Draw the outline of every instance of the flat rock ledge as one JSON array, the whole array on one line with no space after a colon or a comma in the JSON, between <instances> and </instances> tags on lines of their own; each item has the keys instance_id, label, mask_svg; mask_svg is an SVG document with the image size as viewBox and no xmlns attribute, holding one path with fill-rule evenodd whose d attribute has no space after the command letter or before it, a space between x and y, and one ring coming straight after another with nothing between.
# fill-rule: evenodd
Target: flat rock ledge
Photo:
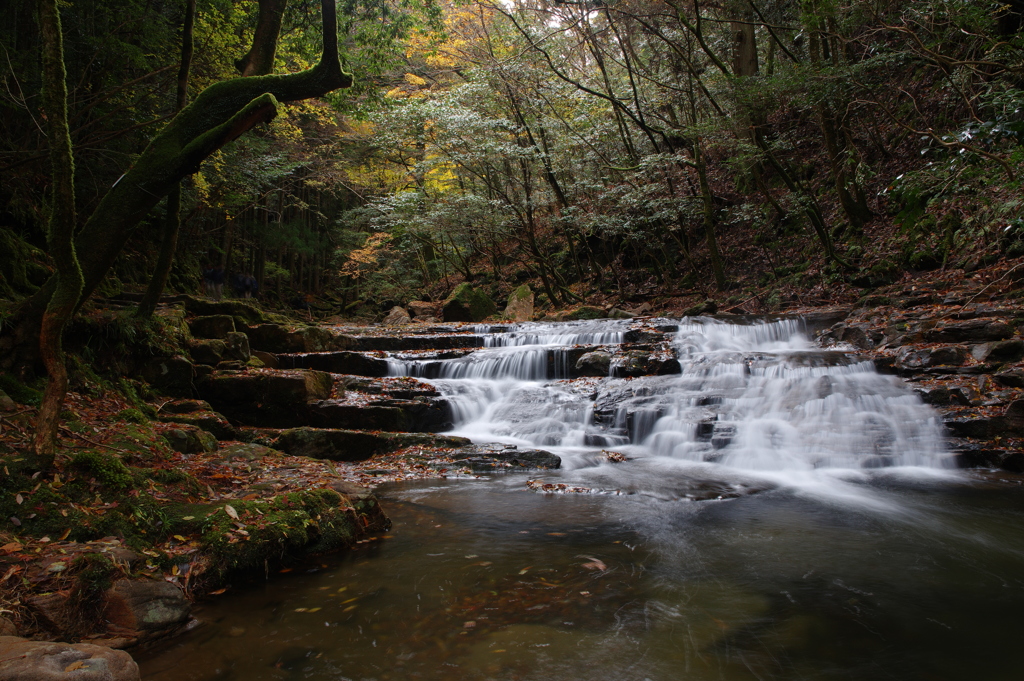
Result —
<instances>
[{"instance_id":1,"label":"flat rock ledge","mask_svg":"<svg viewBox=\"0 0 1024 681\"><path fill-rule=\"evenodd\" d=\"M70 679L77 681L140 681L139 667L128 653L98 645L32 641L14 636L0 636L0 681L56 681Z\"/></svg>"}]
</instances>

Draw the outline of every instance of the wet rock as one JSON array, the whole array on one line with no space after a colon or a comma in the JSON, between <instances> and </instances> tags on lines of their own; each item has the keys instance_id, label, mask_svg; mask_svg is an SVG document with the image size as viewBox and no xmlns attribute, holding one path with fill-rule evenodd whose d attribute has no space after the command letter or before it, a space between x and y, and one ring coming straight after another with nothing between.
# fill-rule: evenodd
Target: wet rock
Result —
<instances>
[{"instance_id":1,"label":"wet rock","mask_svg":"<svg viewBox=\"0 0 1024 681\"><path fill-rule=\"evenodd\" d=\"M944 419L945 426L954 437L967 437L988 440L1011 433L1011 428L1006 418L1001 416L990 417L958 416L952 415Z\"/></svg>"},{"instance_id":2,"label":"wet rock","mask_svg":"<svg viewBox=\"0 0 1024 681\"><path fill-rule=\"evenodd\" d=\"M13 399L9 397L6 393L0 390L0 412L11 411L16 410L17 406Z\"/></svg>"},{"instance_id":3,"label":"wet rock","mask_svg":"<svg viewBox=\"0 0 1024 681\"><path fill-rule=\"evenodd\" d=\"M192 334L195 338L204 339L223 339L228 333L232 333L236 331L233 317L228 315L212 315L210 316L203 316L194 318L189 324Z\"/></svg>"},{"instance_id":4,"label":"wet rock","mask_svg":"<svg viewBox=\"0 0 1024 681\"><path fill-rule=\"evenodd\" d=\"M482 336L466 334L453 334L445 336L416 336L412 335L392 336L366 336L358 338L353 349L360 351L400 351L435 350L470 348L479 348L485 346Z\"/></svg>"},{"instance_id":5,"label":"wet rock","mask_svg":"<svg viewBox=\"0 0 1024 681\"><path fill-rule=\"evenodd\" d=\"M455 288L442 305L442 317L445 322L479 322L496 313L497 309L493 301L482 292L472 287L468 282L464 282Z\"/></svg>"},{"instance_id":6,"label":"wet rock","mask_svg":"<svg viewBox=\"0 0 1024 681\"><path fill-rule=\"evenodd\" d=\"M936 387L934 388L916 388L915 391L921 398L924 403L932 405L946 405L950 403L950 392L948 388L942 387Z\"/></svg>"},{"instance_id":7,"label":"wet rock","mask_svg":"<svg viewBox=\"0 0 1024 681\"><path fill-rule=\"evenodd\" d=\"M609 375L612 357L611 353L604 351L592 351L584 354L578 359L574 365L578 376L586 376L605 377Z\"/></svg>"},{"instance_id":8,"label":"wet rock","mask_svg":"<svg viewBox=\"0 0 1024 681\"><path fill-rule=\"evenodd\" d=\"M324 401L310 406L316 424L325 428L348 429L381 430L399 432L438 432L452 428L451 413L447 403L442 400L418 399L385 399L371 402L365 405L341 404L335 401Z\"/></svg>"},{"instance_id":9,"label":"wet rock","mask_svg":"<svg viewBox=\"0 0 1024 681\"><path fill-rule=\"evenodd\" d=\"M994 377L995 381L1006 387L1017 388L1024 388L1024 370L1018 368L996 374Z\"/></svg>"},{"instance_id":10,"label":"wet rock","mask_svg":"<svg viewBox=\"0 0 1024 681\"><path fill-rule=\"evenodd\" d=\"M175 414L158 415L158 421L195 426L211 433L219 440L236 440L239 436L238 430L221 414L210 410Z\"/></svg>"},{"instance_id":11,"label":"wet rock","mask_svg":"<svg viewBox=\"0 0 1024 681\"><path fill-rule=\"evenodd\" d=\"M717 303L712 300L706 300L683 311L683 317L691 317L707 315L716 313L718 309Z\"/></svg>"},{"instance_id":12,"label":"wet rock","mask_svg":"<svg viewBox=\"0 0 1024 681\"><path fill-rule=\"evenodd\" d=\"M962 346L941 346L929 348L918 348L911 346L904 346L898 350L895 359L895 366L902 370L909 371L938 366L962 365L967 357L967 349Z\"/></svg>"},{"instance_id":13,"label":"wet rock","mask_svg":"<svg viewBox=\"0 0 1024 681\"><path fill-rule=\"evenodd\" d=\"M391 326L406 325L412 322L409 313L403 308L395 305L389 312L381 323L386 326Z\"/></svg>"},{"instance_id":14,"label":"wet rock","mask_svg":"<svg viewBox=\"0 0 1024 681\"><path fill-rule=\"evenodd\" d=\"M226 349L223 355L224 359L235 360L243 363L248 362L251 356L250 348L247 335L240 332L227 333L224 339Z\"/></svg>"},{"instance_id":15,"label":"wet rock","mask_svg":"<svg viewBox=\"0 0 1024 681\"><path fill-rule=\"evenodd\" d=\"M181 397L188 397L192 395L195 372L192 362L181 356L151 360L142 367L139 373L140 377L152 386L172 396Z\"/></svg>"},{"instance_id":16,"label":"wet rock","mask_svg":"<svg viewBox=\"0 0 1024 681\"><path fill-rule=\"evenodd\" d=\"M848 343L856 348L864 350L872 349L883 337L881 333L871 328L866 324L853 324L851 325L844 325L839 335L838 339L842 342Z\"/></svg>"},{"instance_id":17,"label":"wet rock","mask_svg":"<svg viewBox=\"0 0 1024 681\"><path fill-rule=\"evenodd\" d=\"M930 343L976 343L1005 340L1013 336L1013 330L1011 326L1003 322L985 318L981 318L947 324L943 326L930 329L924 332L924 341Z\"/></svg>"},{"instance_id":18,"label":"wet rock","mask_svg":"<svg viewBox=\"0 0 1024 681\"><path fill-rule=\"evenodd\" d=\"M276 324L261 324L259 325L246 327L245 331L249 341L250 348L274 354L312 352L326 352L350 349L355 346L356 340L350 336L335 333L323 327L309 326L294 328Z\"/></svg>"},{"instance_id":19,"label":"wet rock","mask_svg":"<svg viewBox=\"0 0 1024 681\"><path fill-rule=\"evenodd\" d=\"M111 632L134 636L142 640L148 640L172 634L188 622L191 612L191 604L178 587L165 581L121 579L104 593L103 615Z\"/></svg>"},{"instance_id":20,"label":"wet rock","mask_svg":"<svg viewBox=\"0 0 1024 681\"><path fill-rule=\"evenodd\" d=\"M437 304L424 301L411 301L407 304L407 308L414 318L420 321L436 316L437 308Z\"/></svg>"},{"instance_id":21,"label":"wet rock","mask_svg":"<svg viewBox=\"0 0 1024 681\"><path fill-rule=\"evenodd\" d=\"M533 320L535 295L528 284L523 284L510 294L503 316L508 320L519 322L529 321Z\"/></svg>"},{"instance_id":22,"label":"wet rock","mask_svg":"<svg viewBox=\"0 0 1024 681\"><path fill-rule=\"evenodd\" d=\"M85 643L75 644L35 641L12 636L0 636L0 678L4 681L60 681L64 680L85 681L139 681L140 677L138 666L127 652Z\"/></svg>"},{"instance_id":23,"label":"wet rock","mask_svg":"<svg viewBox=\"0 0 1024 681\"><path fill-rule=\"evenodd\" d=\"M67 628L73 624L73 618L69 612L68 602L70 597L67 590L27 597L25 603L40 624L54 635L61 635Z\"/></svg>"},{"instance_id":24,"label":"wet rock","mask_svg":"<svg viewBox=\"0 0 1024 681\"><path fill-rule=\"evenodd\" d=\"M959 468L988 468L1004 470L1015 473L1024 473L1024 452L1014 449L1008 449L991 446L987 443L962 443L953 449L954 459Z\"/></svg>"},{"instance_id":25,"label":"wet rock","mask_svg":"<svg viewBox=\"0 0 1024 681\"><path fill-rule=\"evenodd\" d=\"M565 320L584 320L601 319L607 316L604 310L597 307L584 305L566 313L561 317Z\"/></svg>"},{"instance_id":26,"label":"wet rock","mask_svg":"<svg viewBox=\"0 0 1024 681\"><path fill-rule=\"evenodd\" d=\"M163 431L162 435L174 450L186 454L214 451L217 447L217 438L211 433L196 426L182 424L174 428Z\"/></svg>"},{"instance_id":27,"label":"wet rock","mask_svg":"<svg viewBox=\"0 0 1024 681\"><path fill-rule=\"evenodd\" d=\"M289 354L278 355L278 360L282 368L306 368L333 373L373 377L383 377L388 375L388 362L382 358L372 357L356 352L337 352L293 355Z\"/></svg>"},{"instance_id":28,"label":"wet rock","mask_svg":"<svg viewBox=\"0 0 1024 681\"><path fill-rule=\"evenodd\" d=\"M241 373L217 372L197 384L197 390L215 409L246 425L283 427L303 423L307 415L307 406L311 401L328 399L331 395L333 380L328 373L305 370L303 371L279 372L256 371Z\"/></svg>"},{"instance_id":29,"label":"wet rock","mask_svg":"<svg viewBox=\"0 0 1024 681\"><path fill-rule=\"evenodd\" d=\"M559 469L561 464L561 458L545 450L529 449L519 449L512 445L471 445L452 452L451 456L456 466L467 466L475 472L505 471L547 469Z\"/></svg>"},{"instance_id":30,"label":"wet rock","mask_svg":"<svg viewBox=\"0 0 1024 681\"><path fill-rule=\"evenodd\" d=\"M196 363L214 366L223 360L227 350L226 344L223 340L217 339L206 339L204 340L193 340L188 346L191 357Z\"/></svg>"},{"instance_id":31,"label":"wet rock","mask_svg":"<svg viewBox=\"0 0 1024 681\"><path fill-rule=\"evenodd\" d=\"M1019 361L1024 355L1024 341L1017 339L1009 339L1011 340L1000 341L976 345L972 350L971 354L974 359L984 362L1002 363Z\"/></svg>"},{"instance_id":32,"label":"wet rock","mask_svg":"<svg viewBox=\"0 0 1024 681\"><path fill-rule=\"evenodd\" d=\"M468 439L459 437L416 433L402 433L368 432L349 430L301 427L282 431L276 442L277 447L291 455L326 459L338 461L360 461L368 459L375 455L408 446L439 447L458 447L470 444Z\"/></svg>"}]
</instances>

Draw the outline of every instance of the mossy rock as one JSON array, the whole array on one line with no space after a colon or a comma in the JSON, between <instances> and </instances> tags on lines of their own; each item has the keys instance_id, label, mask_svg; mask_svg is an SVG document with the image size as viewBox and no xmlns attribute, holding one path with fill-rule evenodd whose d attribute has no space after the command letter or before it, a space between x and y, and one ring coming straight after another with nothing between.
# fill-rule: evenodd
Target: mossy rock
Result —
<instances>
[{"instance_id":1,"label":"mossy rock","mask_svg":"<svg viewBox=\"0 0 1024 681\"><path fill-rule=\"evenodd\" d=\"M564 320L588 320L599 319L607 317L603 309L591 306L582 306L563 315Z\"/></svg>"},{"instance_id":2,"label":"mossy rock","mask_svg":"<svg viewBox=\"0 0 1024 681\"><path fill-rule=\"evenodd\" d=\"M464 282L455 288L445 301L442 308L443 321L448 322L479 322L496 313L497 308L493 301L482 292L473 288L468 282Z\"/></svg>"},{"instance_id":3,"label":"mossy rock","mask_svg":"<svg viewBox=\"0 0 1024 681\"><path fill-rule=\"evenodd\" d=\"M9 374L0 374L0 389L16 402L28 406L40 406L42 399L42 391L26 385Z\"/></svg>"},{"instance_id":4,"label":"mossy rock","mask_svg":"<svg viewBox=\"0 0 1024 681\"><path fill-rule=\"evenodd\" d=\"M534 313L534 304L535 296L528 284L523 284L516 289L510 294L504 314L504 317L509 320L520 322L532 320Z\"/></svg>"}]
</instances>

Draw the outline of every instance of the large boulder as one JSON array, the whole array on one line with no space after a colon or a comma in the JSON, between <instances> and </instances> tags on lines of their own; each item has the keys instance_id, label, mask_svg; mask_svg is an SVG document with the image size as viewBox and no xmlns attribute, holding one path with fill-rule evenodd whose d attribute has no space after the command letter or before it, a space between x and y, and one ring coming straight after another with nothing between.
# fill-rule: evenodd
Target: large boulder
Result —
<instances>
[{"instance_id":1,"label":"large boulder","mask_svg":"<svg viewBox=\"0 0 1024 681\"><path fill-rule=\"evenodd\" d=\"M441 400L419 399L382 399L364 404L344 404L331 400L311 405L313 420L319 425L327 428L345 429L379 430L401 432L438 432L452 428L451 414L447 402Z\"/></svg>"},{"instance_id":2,"label":"large boulder","mask_svg":"<svg viewBox=\"0 0 1024 681\"><path fill-rule=\"evenodd\" d=\"M964 363L967 357L967 349L963 346L941 346L925 348L918 348L911 346L903 346L897 351L895 363L900 370L910 371L937 366L958 366Z\"/></svg>"},{"instance_id":3,"label":"large boulder","mask_svg":"<svg viewBox=\"0 0 1024 681\"><path fill-rule=\"evenodd\" d=\"M518 322L530 321L533 319L534 311L535 294L530 288L528 284L523 284L510 294L504 314L505 319Z\"/></svg>"},{"instance_id":4,"label":"large boulder","mask_svg":"<svg viewBox=\"0 0 1024 681\"><path fill-rule=\"evenodd\" d=\"M0 636L0 678L4 681L61 681L65 680L84 681L139 681L140 673L137 665L128 653L102 646L87 644L73 644L37 641L11 636Z\"/></svg>"},{"instance_id":5,"label":"large boulder","mask_svg":"<svg viewBox=\"0 0 1024 681\"><path fill-rule=\"evenodd\" d=\"M581 376L607 377L609 374L612 355L608 352L600 350L585 353L578 359L575 365L576 372Z\"/></svg>"},{"instance_id":6,"label":"large boulder","mask_svg":"<svg viewBox=\"0 0 1024 681\"><path fill-rule=\"evenodd\" d=\"M285 427L302 423L307 416L307 408L310 401L330 399L333 383L330 374L318 371L283 371L215 372L197 384L197 390L215 409L245 425L258 426Z\"/></svg>"},{"instance_id":7,"label":"large boulder","mask_svg":"<svg viewBox=\"0 0 1024 681\"><path fill-rule=\"evenodd\" d=\"M217 437L210 432L191 424L177 424L176 427L164 430L162 434L174 450L186 454L214 451L217 447Z\"/></svg>"},{"instance_id":8,"label":"large boulder","mask_svg":"<svg viewBox=\"0 0 1024 681\"><path fill-rule=\"evenodd\" d=\"M188 397L192 395L195 370L192 362L181 356L154 359L143 365L140 371L140 377L152 386L172 396L181 397Z\"/></svg>"},{"instance_id":9,"label":"large boulder","mask_svg":"<svg viewBox=\"0 0 1024 681\"><path fill-rule=\"evenodd\" d=\"M104 593L103 615L107 623L108 631L144 640L154 639L174 633L189 621L191 613L191 604L178 587L165 581L121 579Z\"/></svg>"},{"instance_id":10,"label":"large boulder","mask_svg":"<svg viewBox=\"0 0 1024 681\"><path fill-rule=\"evenodd\" d=\"M188 346L191 357L198 364L203 364L211 366L215 366L224 359L227 349L225 341L218 339L202 339L190 342Z\"/></svg>"},{"instance_id":11,"label":"large boulder","mask_svg":"<svg viewBox=\"0 0 1024 681\"><path fill-rule=\"evenodd\" d=\"M223 339L228 334L236 331L233 317L228 315L209 315L194 318L189 324L192 334L195 338L206 339Z\"/></svg>"},{"instance_id":12,"label":"large boulder","mask_svg":"<svg viewBox=\"0 0 1024 681\"><path fill-rule=\"evenodd\" d=\"M434 303L423 301L411 301L407 304L407 308L414 318L420 319L434 317L437 315L437 305Z\"/></svg>"},{"instance_id":13,"label":"large boulder","mask_svg":"<svg viewBox=\"0 0 1024 681\"><path fill-rule=\"evenodd\" d=\"M1019 361L1024 355L1024 342L1018 338L976 345L972 350L972 357L982 362L1003 363Z\"/></svg>"},{"instance_id":14,"label":"large boulder","mask_svg":"<svg viewBox=\"0 0 1024 681\"><path fill-rule=\"evenodd\" d=\"M403 308L399 306L393 306L382 322L386 326L396 326L409 324L411 322L411 318L408 312Z\"/></svg>"},{"instance_id":15,"label":"large boulder","mask_svg":"<svg viewBox=\"0 0 1024 681\"><path fill-rule=\"evenodd\" d=\"M443 321L448 322L479 322L496 313L497 309L495 304L483 293L473 288L468 282L464 282L455 288L445 301L442 308Z\"/></svg>"}]
</instances>

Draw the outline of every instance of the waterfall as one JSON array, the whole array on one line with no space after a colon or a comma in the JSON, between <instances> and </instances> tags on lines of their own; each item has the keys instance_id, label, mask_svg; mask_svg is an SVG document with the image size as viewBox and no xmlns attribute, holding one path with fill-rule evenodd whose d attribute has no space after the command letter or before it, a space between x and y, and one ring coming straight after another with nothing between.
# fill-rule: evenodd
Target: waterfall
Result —
<instances>
[{"instance_id":1,"label":"waterfall","mask_svg":"<svg viewBox=\"0 0 1024 681\"><path fill-rule=\"evenodd\" d=\"M481 442L503 442L579 454L613 448L634 458L647 457L717 464L734 468L768 471L905 466L942 466L945 458L940 418L896 377L877 374L872 363L849 353L820 350L809 340L802 319L784 318L735 323L707 318L687 318L658 328L670 331L662 348L677 356L681 373L661 376L569 378L574 367L570 358L599 347L610 353L627 351L638 334L629 320L508 325L493 333L484 326L485 347L461 358L445 360L389 360L391 374L427 378L451 404L457 433Z\"/></svg>"}]
</instances>

